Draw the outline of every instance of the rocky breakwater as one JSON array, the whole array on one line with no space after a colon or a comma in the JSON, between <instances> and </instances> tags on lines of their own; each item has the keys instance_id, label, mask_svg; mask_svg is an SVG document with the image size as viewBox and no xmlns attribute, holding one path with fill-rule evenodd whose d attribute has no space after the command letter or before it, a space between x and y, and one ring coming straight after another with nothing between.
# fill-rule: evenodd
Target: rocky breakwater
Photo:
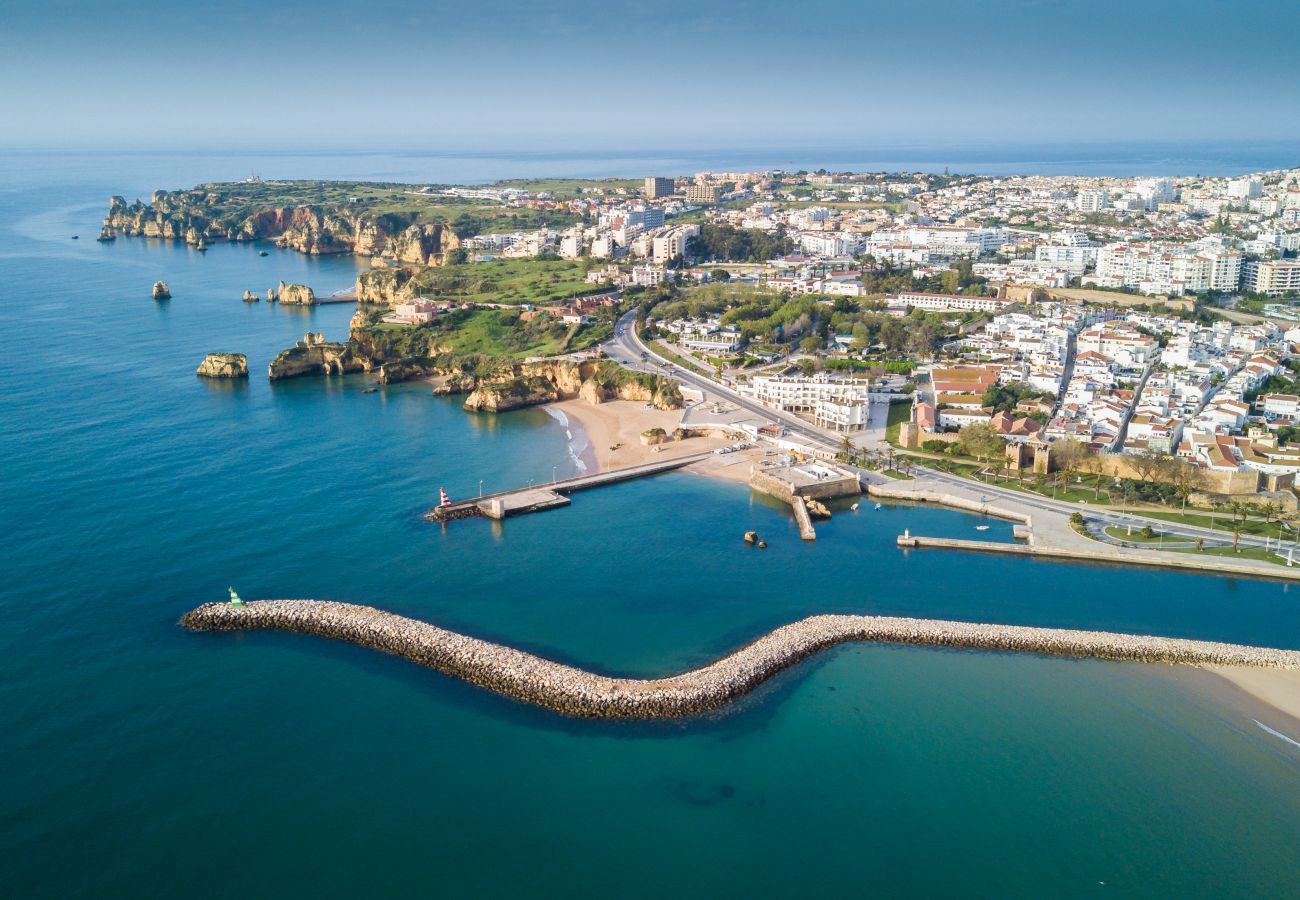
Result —
<instances>
[{"instance_id":1,"label":"rocky breakwater","mask_svg":"<svg viewBox=\"0 0 1300 900\"><path fill-rule=\"evenodd\" d=\"M249 374L247 359L244 353L208 353L195 372L198 376L210 378L225 378L230 379L247 378Z\"/></svg>"},{"instance_id":2,"label":"rocky breakwater","mask_svg":"<svg viewBox=\"0 0 1300 900\"><path fill-rule=\"evenodd\" d=\"M129 203L121 196L111 197L99 239L108 241L119 235L147 237L183 241L196 246L217 241L271 240L280 246L315 255L345 253L384 258L420 266L442 264L450 253L461 245L452 227L444 222L412 222L412 216L372 211L355 204L317 203L278 205L272 198L256 199L245 184L204 184L188 191L155 191L147 204L139 200Z\"/></svg>"},{"instance_id":3,"label":"rocky breakwater","mask_svg":"<svg viewBox=\"0 0 1300 900\"><path fill-rule=\"evenodd\" d=\"M184 615L180 624L195 631L282 630L336 639L388 652L508 697L570 716L643 719L687 716L725 706L783 670L827 648L846 642L876 642L1155 663L1300 669L1300 652L1220 643L1108 633L902 618L844 615L813 616L779 628L704 667L665 678L638 679L603 676L370 607L329 601L265 600L236 606L226 603L205 604Z\"/></svg>"},{"instance_id":4,"label":"rocky breakwater","mask_svg":"<svg viewBox=\"0 0 1300 900\"><path fill-rule=\"evenodd\" d=\"M269 379L276 380L308 375L328 375L370 371L371 365L369 360L355 355L349 344L325 341L322 333L309 333L293 347L279 353L268 367Z\"/></svg>"}]
</instances>

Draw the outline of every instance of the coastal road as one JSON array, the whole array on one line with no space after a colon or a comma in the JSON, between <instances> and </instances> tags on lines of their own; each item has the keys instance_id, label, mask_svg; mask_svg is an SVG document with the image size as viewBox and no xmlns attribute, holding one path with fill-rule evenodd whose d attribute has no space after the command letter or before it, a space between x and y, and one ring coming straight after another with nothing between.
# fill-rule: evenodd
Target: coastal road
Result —
<instances>
[{"instance_id":1,"label":"coastal road","mask_svg":"<svg viewBox=\"0 0 1300 900\"><path fill-rule=\"evenodd\" d=\"M765 406L712 379L686 369L657 354L653 348L642 342L636 332L634 311L621 317L616 324L614 336L601 347L611 358L632 369L663 374L670 372L674 378L714 398L722 399L766 421L779 423L816 447L838 452L842 444L839 438L791 414Z\"/></svg>"},{"instance_id":2,"label":"coastal road","mask_svg":"<svg viewBox=\"0 0 1300 900\"><path fill-rule=\"evenodd\" d=\"M632 369L660 374L670 371L674 378L713 397L724 399L762 419L778 422L815 447L838 453L842 445L839 437L791 414L771 408L745 397L712 379L685 369L660 356L636 335L635 312L624 314L616 323L614 336L601 347L610 357ZM1105 507L1057 500L1022 491L994 486L920 465L912 471L937 485L979 492L990 499L996 498L1041 511L1067 516L1078 511L1103 525L1144 527L1148 525L1170 536L1231 543L1231 532L1225 528L1213 529L1173 523L1132 513L1109 510ZM1278 541L1243 534L1238 544L1242 547L1278 547ZM889 480L878 473L863 469L855 469L867 482L884 483Z\"/></svg>"}]
</instances>

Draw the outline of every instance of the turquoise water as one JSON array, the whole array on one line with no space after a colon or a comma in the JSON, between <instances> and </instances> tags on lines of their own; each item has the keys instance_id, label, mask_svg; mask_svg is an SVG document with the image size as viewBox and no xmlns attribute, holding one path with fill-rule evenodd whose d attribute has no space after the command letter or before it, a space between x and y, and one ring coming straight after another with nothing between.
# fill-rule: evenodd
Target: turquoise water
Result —
<instances>
[{"instance_id":1,"label":"turquoise water","mask_svg":"<svg viewBox=\"0 0 1300 900\"><path fill-rule=\"evenodd\" d=\"M731 712L684 723L620 724L564 721L362 649L285 635L190 635L174 625L182 612L234 585L246 596L322 597L367 602L604 671L651 675L699 664L784 621L819 611L872 612L1147 632L1300 648L1300 605L1294 588L1261 582L939 553L900 553L892 541L901 530L1007 540L1009 526L939 509L841 510L806 546L781 508L737 487L682 473L578 495L570 508L507 522L465 521L443 529L419 519L441 485L459 496L571 472L563 429L541 411L474 418L415 384L364 394L365 378L267 383L265 363L308 329L343 337L350 306L296 310L238 301L243 291L301 279L327 294L355 278L353 261L218 245L205 254L138 240L92 241L107 196L297 165L297 160L134 158L0 158L0 318L7 341L0 365L4 465L0 671L0 880L13 896L303 894L346 896L442 891L456 895L693 896L784 893L1029 896L1094 893L1254 896L1293 893L1300 814L1300 755L1239 712L1206 702L1180 674L1125 665L883 647L845 647L782 677ZM246 385L211 384L192 375L204 352L246 351L255 374ZM313 175L402 178L400 160L309 160ZM176 299L155 305L147 290L163 277ZM760 554L739 541L753 527L771 542Z\"/></svg>"}]
</instances>

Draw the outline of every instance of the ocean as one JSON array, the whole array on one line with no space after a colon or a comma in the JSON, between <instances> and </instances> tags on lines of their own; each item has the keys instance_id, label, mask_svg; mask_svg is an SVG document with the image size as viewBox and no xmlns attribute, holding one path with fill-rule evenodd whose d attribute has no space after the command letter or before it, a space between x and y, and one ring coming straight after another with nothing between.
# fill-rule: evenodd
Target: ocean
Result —
<instances>
[{"instance_id":1,"label":"ocean","mask_svg":"<svg viewBox=\"0 0 1300 900\"><path fill-rule=\"evenodd\" d=\"M442 157L434 155L142 155L0 155L0 317L8 351L0 356L0 439L4 448L0 612L0 882L11 897L448 894L452 896L708 896L752 894L1044 896L1116 891L1126 895L1255 896L1293 893L1300 818L1300 758L1291 724L1212 701L1183 670L1000 654L867 646L839 648L790 671L729 711L673 724L570 721L499 698L385 655L299 636L188 634L175 624L181 613L234 587L245 597L317 597L367 603L611 674L660 675L703 663L777 625L814 612L866 612L1152 633L1300 648L1297 588L1260 581L896 549L901 531L1009 540L1010 525L936 508L838 509L812 545L802 543L785 509L740 487L680 472L577 495L571 507L496 524L481 519L435 526L420 519L442 487L459 497L578 471L565 424L538 409L480 417L414 383L367 392L364 376L268 383L266 363L308 330L344 337L350 305L298 309L240 302L242 292L302 280L324 295L352 283L358 261L220 244L206 252L138 239L94 241L108 197L246 175L472 181L529 174L624 175L677 170L671 158ZM203 381L193 371L209 351L247 352L253 374L246 385ZM148 292L162 278L175 298L158 305ZM763 553L741 543L750 528L770 542Z\"/></svg>"}]
</instances>

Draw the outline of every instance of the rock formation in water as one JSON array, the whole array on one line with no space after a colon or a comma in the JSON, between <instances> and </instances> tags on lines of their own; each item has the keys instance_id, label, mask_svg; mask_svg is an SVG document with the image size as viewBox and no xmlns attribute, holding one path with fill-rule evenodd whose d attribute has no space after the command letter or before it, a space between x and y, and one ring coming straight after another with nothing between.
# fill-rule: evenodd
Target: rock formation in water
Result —
<instances>
[{"instance_id":1,"label":"rock formation in water","mask_svg":"<svg viewBox=\"0 0 1300 900\"><path fill-rule=\"evenodd\" d=\"M313 305L317 302L313 290L308 286L300 284L290 284L280 281L276 293L278 300L281 304L298 305Z\"/></svg>"},{"instance_id":2,"label":"rock formation in water","mask_svg":"<svg viewBox=\"0 0 1300 900\"><path fill-rule=\"evenodd\" d=\"M196 371L197 375L209 378L225 378L230 379L247 378L249 374L247 359L244 353L208 353Z\"/></svg>"},{"instance_id":3,"label":"rock formation in water","mask_svg":"<svg viewBox=\"0 0 1300 900\"><path fill-rule=\"evenodd\" d=\"M152 289L152 295L153 299L158 300L171 299L171 294L170 289L166 282L162 281L158 281L153 284Z\"/></svg>"},{"instance_id":4,"label":"rock formation in water","mask_svg":"<svg viewBox=\"0 0 1300 900\"><path fill-rule=\"evenodd\" d=\"M267 368L270 380L277 380L308 375L327 375L371 371L371 361L356 356L348 343L326 342L321 333L307 333L304 339L277 355Z\"/></svg>"},{"instance_id":5,"label":"rock formation in water","mask_svg":"<svg viewBox=\"0 0 1300 900\"><path fill-rule=\"evenodd\" d=\"M522 376L505 381L499 381L481 385L464 401L464 409L469 411L497 413L555 401L561 397L553 382L541 376Z\"/></svg>"},{"instance_id":6,"label":"rock formation in water","mask_svg":"<svg viewBox=\"0 0 1300 900\"><path fill-rule=\"evenodd\" d=\"M245 290L242 298L244 303L251 303L260 302L261 298L250 290Z\"/></svg>"}]
</instances>

